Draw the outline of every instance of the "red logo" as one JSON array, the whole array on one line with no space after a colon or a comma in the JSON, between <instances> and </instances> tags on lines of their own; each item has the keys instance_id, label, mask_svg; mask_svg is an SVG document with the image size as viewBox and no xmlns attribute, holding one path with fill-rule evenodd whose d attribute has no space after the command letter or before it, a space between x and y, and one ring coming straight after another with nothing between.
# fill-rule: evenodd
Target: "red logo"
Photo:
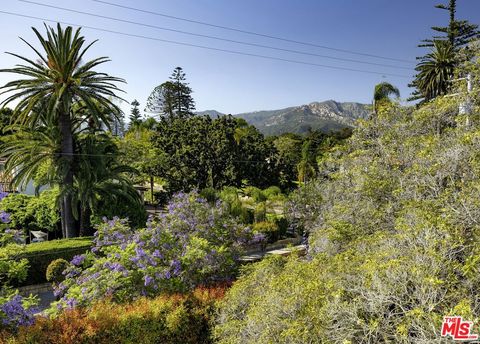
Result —
<instances>
[{"instance_id":1,"label":"red logo","mask_svg":"<svg viewBox=\"0 0 480 344\"><path fill-rule=\"evenodd\" d=\"M472 334L471 332L473 328L473 322L469 321L463 321L462 317L458 316L453 316L451 317L445 317L443 322L441 332L441 336L444 337L450 336L454 340L462 341L475 340L479 339L477 334Z\"/></svg>"}]
</instances>

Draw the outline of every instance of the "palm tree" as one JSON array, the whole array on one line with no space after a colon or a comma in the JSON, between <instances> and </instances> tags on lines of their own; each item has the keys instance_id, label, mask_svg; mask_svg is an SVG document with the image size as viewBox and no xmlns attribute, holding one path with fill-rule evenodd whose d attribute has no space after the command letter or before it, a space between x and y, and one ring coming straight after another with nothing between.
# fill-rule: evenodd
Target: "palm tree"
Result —
<instances>
[{"instance_id":1,"label":"palm tree","mask_svg":"<svg viewBox=\"0 0 480 344\"><path fill-rule=\"evenodd\" d=\"M377 84L374 89L374 97L373 104L374 114L378 114L379 105L386 102L389 102L391 96L400 97L400 93L398 89L398 88L387 82L384 82Z\"/></svg>"},{"instance_id":2,"label":"palm tree","mask_svg":"<svg viewBox=\"0 0 480 344\"><path fill-rule=\"evenodd\" d=\"M141 198L133 186L128 174L136 174L138 173L134 168L124 165L118 163L118 147L108 134L102 133L95 134L82 134L76 141L76 150L77 154L74 187L75 202L78 206L73 209L80 209L80 235L91 235L90 216L97 208L97 204L99 200L115 203L120 200L127 200L131 203L142 203Z\"/></svg>"},{"instance_id":3,"label":"palm tree","mask_svg":"<svg viewBox=\"0 0 480 344\"><path fill-rule=\"evenodd\" d=\"M58 23L56 30L45 26L47 31L45 39L34 27L33 29L43 49L43 54L26 41L22 39L35 53L39 59L35 61L14 53L8 53L22 60L25 64L18 65L11 69L4 69L0 71L21 75L23 78L8 83L1 88L0 94L12 92L3 102L3 106L15 101L17 105L14 110L14 119L16 123L34 129L40 127L40 120L42 116L46 118L48 123L53 123L57 130L60 138L57 148L57 154L53 162L56 169L57 176L60 180L62 199L60 203L62 216L62 228L66 237L72 237L76 235L75 223L72 208L72 197L74 178L73 171L74 155L74 124L80 120L75 117L77 112L72 110L79 105L88 109L88 119L98 123L102 122L109 127L110 119L102 109L109 109L111 113L118 115L122 111L110 100L117 98L116 92L121 90L114 84L125 80L97 72L93 69L108 61L107 57L102 57L83 63L83 58L93 42L84 47L85 41L78 28L75 32L68 26L64 31ZM26 159L24 163L30 162Z\"/></svg>"},{"instance_id":4,"label":"palm tree","mask_svg":"<svg viewBox=\"0 0 480 344\"><path fill-rule=\"evenodd\" d=\"M413 83L417 88L424 101L428 101L442 95L446 95L449 90L451 85L451 80L453 76L456 63L455 52L454 48L449 41L435 40L433 48L431 52L425 56L415 69L418 73Z\"/></svg>"}]
</instances>

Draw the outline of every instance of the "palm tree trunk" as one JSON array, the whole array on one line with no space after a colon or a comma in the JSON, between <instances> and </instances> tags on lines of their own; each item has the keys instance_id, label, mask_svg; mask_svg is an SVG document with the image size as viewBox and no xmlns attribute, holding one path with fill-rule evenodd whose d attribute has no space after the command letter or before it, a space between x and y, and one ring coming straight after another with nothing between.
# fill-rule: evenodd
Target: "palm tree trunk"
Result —
<instances>
[{"instance_id":1,"label":"palm tree trunk","mask_svg":"<svg viewBox=\"0 0 480 344\"><path fill-rule=\"evenodd\" d=\"M73 142L72 125L69 113L65 111L61 111L59 114L59 124L61 136L61 156L60 160L65 164L66 171L63 178L63 182L61 188L66 189L66 194L64 195L62 204L63 208L62 211L64 220L62 224L63 228L62 230L65 234L65 238L71 238L77 236L77 232L75 226L75 221L72 208L72 196L70 192L73 187Z\"/></svg>"}]
</instances>

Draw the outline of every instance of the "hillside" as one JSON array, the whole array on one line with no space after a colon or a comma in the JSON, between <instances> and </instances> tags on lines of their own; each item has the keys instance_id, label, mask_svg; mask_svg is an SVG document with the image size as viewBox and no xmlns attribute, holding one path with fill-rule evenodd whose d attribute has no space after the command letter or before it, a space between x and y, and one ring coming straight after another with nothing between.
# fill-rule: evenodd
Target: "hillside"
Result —
<instances>
[{"instance_id":1,"label":"hillside","mask_svg":"<svg viewBox=\"0 0 480 344\"><path fill-rule=\"evenodd\" d=\"M315 130L317 129L326 132L354 126L355 120L361 118L366 118L369 113L368 105L351 102L344 102L342 103L331 100L321 102L314 102L309 104L276 110L257 111L248 113L242 113L233 115L245 119L248 123L253 125L266 135L276 135L287 132L299 133L300 134L307 132L310 128ZM197 113L204 115L208 114L213 117L216 117L223 114L215 110L208 110Z\"/></svg>"}]
</instances>

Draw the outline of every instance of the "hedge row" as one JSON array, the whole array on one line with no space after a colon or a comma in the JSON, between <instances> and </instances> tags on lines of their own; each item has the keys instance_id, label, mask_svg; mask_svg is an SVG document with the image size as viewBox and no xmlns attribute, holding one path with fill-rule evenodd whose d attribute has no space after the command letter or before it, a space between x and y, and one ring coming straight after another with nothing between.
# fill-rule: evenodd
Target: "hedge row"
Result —
<instances>
[{"instance_id":1,"label":"hedge row","mask_svg":"<svg viewBox=\"0 0 480 344\"><path fill-rule=\"evenodd\" d=\"M226 287L200 288L188 295L177 295L163 296L153 299L140 299L130 304L120 305L109 302L98 303L88 310L76 309L64 312L56 318L38 317L36 323L29 327L20 328L17 334L0 333L0 344L53 343L60 344L83 343L110 344L122 343L151 344L161 343L166 344L193 344L212 343L211 328L215 311L215 303L224 297Z\"/></svg>"},{"instance_id":2,"label":"hedge row","mask_svg":"<svg viewBox=\"0 0 480 344\"><path fill-rule=\"evenodd\" d=\"M26 245L26 250L24 255L29 261L28 278L20 285L30 285L43 283L47 282L45 276L48 265L54 260L60 258L70 261L75 255L82 254L90 248L92 244L92 237L83 237L81 238L65 239L48 241L44 242L30 244Z\"/></svg>"}]
</instances>

